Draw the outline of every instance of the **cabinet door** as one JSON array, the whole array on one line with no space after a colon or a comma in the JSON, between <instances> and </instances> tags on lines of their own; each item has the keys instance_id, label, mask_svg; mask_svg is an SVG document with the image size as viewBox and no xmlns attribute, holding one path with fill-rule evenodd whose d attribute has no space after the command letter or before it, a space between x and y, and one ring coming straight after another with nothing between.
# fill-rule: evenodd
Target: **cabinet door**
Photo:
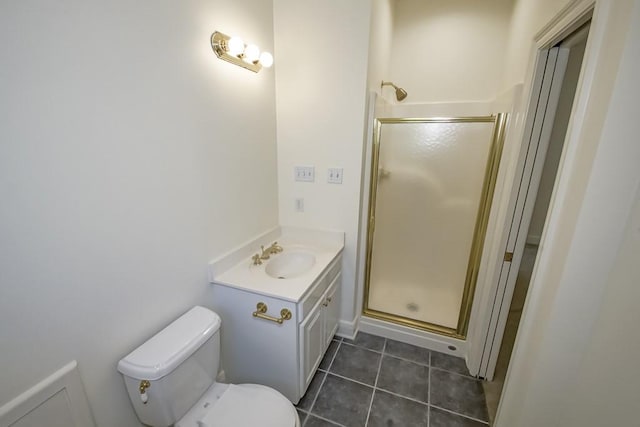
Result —
<instances>
[{"instance_id":1,"label":"cabinet door","mask_svg":"<svg viewBox=\"0 0 640 427\"><path fill-rule=\"evenodd\" d=\"M324 327L324 307L319 303L315 308L300 325L300 341L302 365L301 395L303 395L315 372L323 356L325 348L325 343L324 338L325 334Z\"/></svg>"},{"instance_id":2,"label":"cabinet door","mask_svg":"<svg viewBox=\"0 0 640 427\"><path fill-rule=\"evenodd\" d=\"M339 273L334 280L328 290L325 302L326 306L324 319L325 323L325 327L324 348L326 348L335 334L338 328L340 309L340 294L341 274Z\"/></svg>"}]
</instances>

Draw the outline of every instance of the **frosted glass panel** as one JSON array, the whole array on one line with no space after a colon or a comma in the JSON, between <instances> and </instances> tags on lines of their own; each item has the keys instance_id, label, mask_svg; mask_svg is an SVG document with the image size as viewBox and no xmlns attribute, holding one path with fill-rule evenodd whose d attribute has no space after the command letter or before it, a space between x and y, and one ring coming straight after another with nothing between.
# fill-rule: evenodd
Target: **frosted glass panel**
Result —
<instances>
[{"instance_id":1,"label":"frosted glass panel","mask_svg":"<svg viewBox=\"0 0 640 427\"><path fill-rule=\"evenodd\" d=\"M380 123L377 184L375 198L375 227L371 251L368 302L368 308L393 315L456 329L464 291L469 260L495 122L479 122L420 122Z\"/></svg>"}]
</instances>

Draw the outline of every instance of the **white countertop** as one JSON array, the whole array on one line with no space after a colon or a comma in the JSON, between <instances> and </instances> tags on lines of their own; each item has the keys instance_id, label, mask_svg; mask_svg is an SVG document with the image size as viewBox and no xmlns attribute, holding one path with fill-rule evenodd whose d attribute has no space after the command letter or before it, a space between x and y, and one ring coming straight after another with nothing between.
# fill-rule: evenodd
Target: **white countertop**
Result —
<instances>
[{"instance_id":1,"label":"white countertop","mask_svg":"<svg viewBox=\"0 0 640 427\"><path fill-rule=\"evenodd\" d=\"M211 263L211 283L228 286L294 302L299 302L323 271L341 252L344 246L344 232L323 231L289 227L279 227ZM315 263L310 270L296 277L285 279L273 278L264 271L270 261L287 252L299 250L315 254ZM273 254L269 260L263 261L262 265L254 265L250 255L246 256L245 253L258 253L261 245L268 246L275 241L284 249L281 254ZM229 268L229 263L241 259Z\"/></svg>"}]
</instances>

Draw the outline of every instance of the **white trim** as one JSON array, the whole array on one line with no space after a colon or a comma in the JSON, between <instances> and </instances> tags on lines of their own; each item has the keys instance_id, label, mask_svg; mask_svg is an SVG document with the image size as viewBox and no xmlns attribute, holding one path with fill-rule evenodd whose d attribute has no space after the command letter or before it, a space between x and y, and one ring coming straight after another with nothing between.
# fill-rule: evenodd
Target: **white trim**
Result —
<instances>
[{"instance_id":1,"label":"white trim","mask_svg":"<svg viewBox=\"0 0 640 427\"><path fill-rule=\"evenodd\" d=\"M395 324L365 316L362 316L360 320L360 330L364 332L403 342L443 353L450 354L459 357L465 358L467 348L466 341L433 333ZM450 349L451 346L455 347L455 350Z\"/></svg>"},{"instance_id":2,"label":"white trim","mask_svg":"<svg viewBox=\"0 0 640 427\"><path fill-rule=\"evenodd\" d=\"M484 248L481 267L478 278L478 283L485 284L475 296L470 322L468 359L471 374L475 375L479 374L483 351L487 343L487 332L491 324L491 310L485 309L494 303L493 297L498 291L498 280L504 248L509 231L505 226L510 219L510 213L514 208L515 199L514 194L517 190L516 178L521 160L521 150L526 148L522 143L526 134L526 128L529 110L535 103L534 85L539 84L535 79L539 72L539 52L548 49L561 41L587 21L596 0L574 0L567 5L538 32L531 46L530 63L525 80L523 92L526 96L521 106L516 106L516 111L511 120L513 126L507 134L505 144L511 151L505 150L501 164L501 172L498 178L497 189L493 204L496 208L490 215L489 225L494 229L488 230L488 234L493 235L493 239L487 241ZM572 109L572 123L584 119L586 98L581 100L578 95L582 89L586 90L591 84L595 66L594 63L589 70L586 66L588 54L597 57L599 48L590 36L584 58L580 80L576 89L576 100ZM562 155L557 174L561 172L565 154ZM571 126L570 122L565 140L568 141Z\"/></svg>"},{"instance_id":3,"label":"white trim","mask_svg":"<svg viewBox=\"0 0 640 427\"><path fill-rule=\"evenodd\" d=\"M336 335L345 338L354 340L358 330L358 318L351 321L339 320L338 331L337 329Z\"/></svg>"},{"instance_id":4,"label":"white trim","mask_svg":"<svg viewBox=\"0 0 640 427\"><path fill-rule=\"evenodd\" d=\"M567 134L557 182L551 200L537 262L533 272L529 291L495 423L497 427L531 422L534 416L541 426L551 420L561 422L552 410L554 399L566 395L580 362L581 351L588 349L593 322L598 316L597 308L602 298L601 284L605 282L608 269L619 246L620 230L624 225L615 217L628 212L625 208L610 204L623 200L612 190L606 200L595 197L592 185L614 189L618 183L622 194L634 183L615 177L602 177L603 165L598 165L612 160L605 157L615 150L615 143L601 140L599 136L609 118L606 111L608 98L614 86L616 61L621 53L611 48L615 41L623 40L629 27L624 15L633 4L629 2L614 2L597 0L581 73ZM594 230L587 225L595 220L608 224L606 239L589 239ZM592 256L597 265L586 268L579 258L585 252ZM559 33L564 29L559 25L549 27L549 33ZM554 346L557 342L561 348L569 337L568 352ZM588 182L596 172L601 175L595 183ZM547 387L552 381L557 386L551 394ZM563 203L577 197L582 198L568 206ZM629 165L625 164L625 177L631 177ZM575 4L591 6L594 1L585 1ZM561 316L566 307L574 308ZM576 229L567 231L567 225ZM574 303L579 294L579 304ZM595 162L585 165L586 160ZM637 177L637 166L633 178Z\"/></svg>"},{"instance_id":5,"label":"white trim","mask_svg":"<svg viewBox=\"0 0 640 427\"><path fill-rule=\"evenodd\" d=\"M77 362L74 360L38 383L0 408L0 427L8 427L34 414L37 418L49 416L53 413L61 415L65 418L73 420L73 427L88 427L95 426L89 405L77 367ZM48 406L43 404L61 392L64 393L64 399Z\"/></svg>"},{"instance_id":6,"label":"white trim","mask_svg":"<svg viewBox=\"0 0 640 427\"><path fill-rule=\"evenodd\" d=\"M508 238L501 251L514 253L511 263L499 259L497 268L500 272L495 297L492 303L491 317L478 375L490 381L493 377L507 320L510 302L512 297L531 219L548 148L569 54L568 49L553 48L549 51L542 51L538 60L540 67L536 67L540 76L540 89L535 85L535 91L538 95L533 97L528 111L534 113L529 115L518 168L518 183L514 187L515 206L510 212L503 230L508 230Z\"/></svg>"},{"instance_id":7,"label":"white trim","mask_svg":"<svg viewBox=\"0 0 640 427\"><path fill-rule=\"evenodd\" d=\"M371 159L373 147L373 125L375 114L376 102L378 102L378 94L374 91L369 91L367 101L367 116L365 132L365 143L363 148L362 169L362 175L360 192L361 196L359 232L357 256L356 289L356 302L355 313L357 319L362 315L366 269L367 242L369 217L369 204L371 177ZM380 98L380 102L384 102L384 98Z\"/></svg>"}]
</instances>

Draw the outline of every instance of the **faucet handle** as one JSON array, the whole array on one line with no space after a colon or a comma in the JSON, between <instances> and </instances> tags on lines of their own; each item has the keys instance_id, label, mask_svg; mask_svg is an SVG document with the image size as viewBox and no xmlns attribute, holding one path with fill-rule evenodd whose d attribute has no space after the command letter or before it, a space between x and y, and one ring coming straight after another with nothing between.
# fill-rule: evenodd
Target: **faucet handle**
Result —
<instances>
[{"instance_id":1,"label":"faucet handle","mask_svg":"<svg viewBox=\"0 0 640 427\"><path fill-rule=\"evenodd\" d=\"M265 249L264 246L265 245L261 245L261 252L260 259L265 260L269 259L270 257L270 248Z\"/></svg>"},{"instance_id":2,"label":"faucet handle","mask_svg":"<svg viewBox=\"0 0 640 427\"><path fill-rule=\"evenodd\" d=\"M252 255L253 265L261 265L262 263L262 262L261 258L259 254Z\"/></svg>"},{"instance_id":3,"label":"faucet handle","mask_svg":"<svg viewBox=\"0 0 640 427\"><path fill-rule=\"evenodd\" d=\"M283 248L277 244L277 241L274 241L269 248L270 253L275 254L279 253L283 251Z\"/></svg>"}]
</instances>

